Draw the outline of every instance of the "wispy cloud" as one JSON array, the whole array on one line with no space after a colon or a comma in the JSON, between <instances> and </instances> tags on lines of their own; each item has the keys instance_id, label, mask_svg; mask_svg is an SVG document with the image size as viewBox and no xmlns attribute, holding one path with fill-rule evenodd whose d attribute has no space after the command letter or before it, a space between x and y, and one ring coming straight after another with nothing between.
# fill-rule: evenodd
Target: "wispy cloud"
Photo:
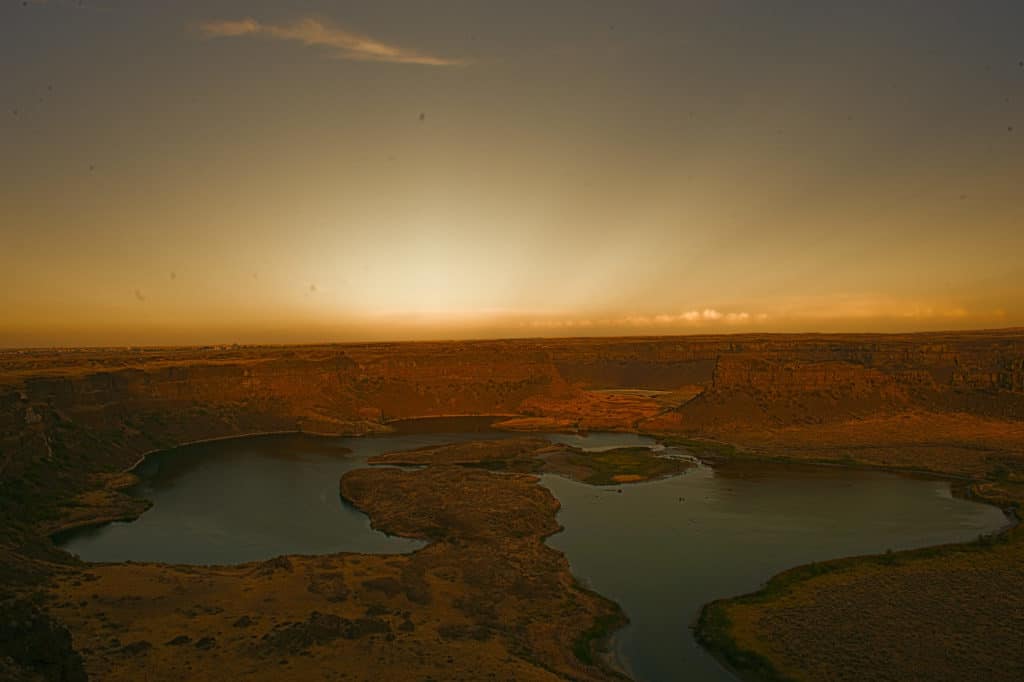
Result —
<instances>
[{"instance_id":1,"label":"wispy cloud","mask_svg":"<svg viewBox=\"0 0 1024 682\"><path fill-rule=\"evenodd\" d=\"M289 24L276 24L262 23L250 17L239 20L213 21L204 23L199 26L201 33L210 38L223 38L252 36L299 42L306 46L329 49L336 57L349 60L384 62L433 66L458 66L466 64L465 60L432 55L410 48L394 45L310 18L301 19Z\"/></svg>"},{"instance_id":2,"label":"wispy cloud","mask_svg":"<svg viewBox=\"0 0 1024 682\"><path fill-rule=\"evenodd\" d=\"M97 5L94 0L57 0L52 2L49 0L22 0L21 4L24 8L33 5L49 5L57 7L69 7L75 9L103 11L109 11L113 8L107 6Z\"/></svg>"},{"instance_id":3,"label":"wispy cloud","mask_svg":"<svg viewBox=\"0 0 1024 682\"><path fill-rule=\"evenodd\" d=\"M724 313L715 309L707 308L701 310L692 310L679 313L666 313L654 315L629 315L620 317L601 319L583 319L548 317L533 319L525 322L521 325L542 328L586 328L590 327L611 328L639 328L700 326L704 323L715 323L732 325L766 321L769 317L763 313L752 315L747 312L734 312Z\"/></svg>"},{"instance_id":4,"label":"wispy cloud","mask_svg":"<svg viewBox=\"0 0 1024 682\"><path fill-rule=\"evenodd\" d=\"M632 316L625 318L625 323L638 326L661 325L668 325L684 323L709 322L740 323L749 322L753 317L747 312L736 312L724 313L714 309L706 308L702 310L694 310L673 314L660 314L652 316ZM756 317L763 321L767 317L763 314Z\"/></svg>"}]
</instances>

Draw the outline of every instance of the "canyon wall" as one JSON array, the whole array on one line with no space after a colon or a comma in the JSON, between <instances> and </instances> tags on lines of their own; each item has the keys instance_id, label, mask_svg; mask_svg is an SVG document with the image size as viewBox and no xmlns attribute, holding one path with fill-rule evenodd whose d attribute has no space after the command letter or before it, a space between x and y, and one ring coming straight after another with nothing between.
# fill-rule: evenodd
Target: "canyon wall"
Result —
<instances>
[{"instance_id":1,"label":"canyon wall","mask_svg":"<svg viewBox=\"0 0 1024 682\"><path fill-rule=\"evenodd\" d=\"M823 420L876 411L910 408L966 412L1007 419L1024 419L1024 332L1013 331L904 335L787 335L495 341L321 346L52 351L13 351L0 354L0 476L10 465L18 450L29 447L52 448L52 431L61 426L83 427L135 452L180 441L255 431L298 430L327 433L365 433L394 418L457 414L517 414L529 399L570 399L586 389L634 388L672 390L691 385L704 390L695 402L754 403L785 422L786 405L810 397L832 400L838 412L811 415Z\"/></svg>"},{"instance_id":2,"label":"canyon wall","mask_svg":"<svg viewBox=\"0 0 1024 682\"><path fill-rule=\"evenodd\" d=\"M1017 424L1024 422L1024 329L1003 331L901 335L747 335L600 339L534 339L495 341L267 347L24 350L0 352L0 480L7 503L45 506L46 499L87 489L92 477L123 470L145 452L195 440L259 432L297 430L329 434L378 432L391 419L439 415L502 414L549 418L566 427L607 428L714 435L838 423L906 413L953 414ZM667 395L609 396L608 389L646 389L671 392Z\"/></svg>"}]
</instances>

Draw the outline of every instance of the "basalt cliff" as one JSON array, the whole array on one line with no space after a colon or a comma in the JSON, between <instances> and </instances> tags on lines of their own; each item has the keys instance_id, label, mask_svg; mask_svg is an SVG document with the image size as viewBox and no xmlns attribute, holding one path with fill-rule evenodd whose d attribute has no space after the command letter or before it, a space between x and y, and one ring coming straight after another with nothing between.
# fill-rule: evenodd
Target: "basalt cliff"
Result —
<instances>
[{"instance_id":1,"label":"basalt cliff","mask_svg":"<svg viewBox=\"0 0 1024 682\"><path fill-rule=\"evenodd\" d=\"M937 469L1012 466L1024 445L1024 329L1003 331L898 335L757 335L330 345L290 347L227 347L5 351L0 354L0 482L6 487L27 481L44 488L63 476L112 473L130 466L144 452L190 441L259 432L299 430L326 434L379 432L395 419L448 415L506 415L514 428L612 429L681 434L728 441L755 451L806 450L809 443L825 444L814 456L828 457L828 450L860 449L868 432L876 449L888 444L971 450L963 462L943 462ZM929 469L933 464L923 457L916 464Z\"/></svg>"}]
</instances>

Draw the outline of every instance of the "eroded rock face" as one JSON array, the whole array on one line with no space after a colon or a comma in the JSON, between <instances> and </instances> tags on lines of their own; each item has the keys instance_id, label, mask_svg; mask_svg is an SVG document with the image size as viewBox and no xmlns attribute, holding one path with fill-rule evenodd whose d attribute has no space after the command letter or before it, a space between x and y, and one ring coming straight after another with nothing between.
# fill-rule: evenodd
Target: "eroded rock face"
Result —
<instances>
[{"instance_id":1,"label":"eroded rock face","mask_svg":"<svg viewBox=\"0 0 1024 682\"><path fill-rule=\"evenodd\" d=\"M719 393L739 392L777 401L804 395L826 394L836 399L863 403L863 410L889 409L908 406L946 411L965 411L996 417L1020 419L1024 416L1024 400L1021 339L1012 336L980 340L972 334L939 343L913 343L914 337L881 337L870 342L853 340L823 348L812 344L783 348L762 348L721 355L716 362L711 389ZM1001 394L997 400L990 399L991 394Z\"/></svg>"},{"instance_id":2,"label":"eroded rock face","mask_svg":"<svg viewBox=\"0 0 1024 682\"><path fill-rule=\"evenodd\" d=\"M903 413L953 414L1012 423L1024 422L1024 331L902 335L753 335L612 339L533 340L280 347L180 348L133 350L7 351L0 353L0 516L32 524L64 518L58 504L96 489L95 476L124 470L146 452L197 440L251 433L300 430L317 433L354 434L383 430L388 420L407 417L478 414L514 415L508 426L524 430L602 429L688 434L722 439L741 434L746 445L762 447L768 431L777 442L781 429L820 428L877 417L896 419ZM969 434L983 430L969 426L930 432L928 442L976 449ZM996 460L1013 454L1013 432L989 449ZM0 544L24 542L24 535L4 522ZM614 393L598 389L656 388L665 394ZM892 442L902 446L924 436L907 432ZM121 501L109 494L107 515L116 516ZM898 432L899 420L885 427Z\"/></svg>"},{"instance_id":3,"label":"eroded rock face","mask_svg":"<svg viewBox=\"0 0 1024 682\"><path fill-rule=\"evenodd\" d=\"M688 384L724 391L739 388L770 392L829 389L840 391L896 394L924 390L968 389L1024 393L1024 333L1008 332L950 334L826 336L748 336L639 339L596 339L348 345L294 348L176 349L138 351L89 351L0 356L0 428L6 437L33 427L45 427L48 413L57 412L84 425L122 422L130 429L132 415L161 412L170 421L174 410L206 407L186 416L192 421L232 421L242 414L257 415L268 426L351 432L381 419L431 415L518 412L521 403L531 397L569 395L575 388L645 388L671 390Z\"/></svg>"},{"instance_id":4,"label":"eroded rock face","mask_svg":"<svg viewBox=\"0 0 1024 682\"><path fill-rule=\"evenodd\" d=\"M765 399L819 393L868 402L865 406L910 405L1024 419L1024 337L1020 331L950 334L825 336L748 336L629 339L590 339L350 345L286 348L102 350L0 354L0 474L23 457L54 457L70 423L104 440L120 463L147 450L191 440L258 431L297 430L326 433L358 433L379 428L382 421L405 417L459 414L545 414L558 411L560 402L573 403L576 416L605 413L597 425L605 428L652 416L658 405L588 398L581 389L638 388L673 390L690 385L725 395L737 392Z\"/></svg>"}]
</instances>

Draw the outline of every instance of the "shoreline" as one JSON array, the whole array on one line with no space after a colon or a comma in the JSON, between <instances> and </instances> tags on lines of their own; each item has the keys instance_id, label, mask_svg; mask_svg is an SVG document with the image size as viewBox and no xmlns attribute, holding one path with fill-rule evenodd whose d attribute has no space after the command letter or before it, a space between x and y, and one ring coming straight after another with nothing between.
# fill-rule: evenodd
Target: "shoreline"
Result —
<instances>
[{"instance_id":1,"label":"shoreline","mask_svg":"<svg viewBox=\"0 0 1024 682\"><path fill-rule=\"evenodd\" d=\"M155 448L145 451L129 466L109 475L113 476L136 475L132 473L151 455L191 446L230 440L272 436L298 435L319 438L355 438L372 437L376 435L392 435L398 431L340 432L328 433L298 429L284 429L286 430L252 431L235 434L183 441L167 447ZM66 532L91 527L101 527L110 523L121 522L132 522L148 510L152 502L143 498L133 498L147 503L146 508L138 512L126 509L124 514L102 514L90 519L81 519L64 522L59 521L51 527L44 528L40 534L53 542L53 536ZM472 418L494 418L495 421L519 415L500 414L475 415L428 415L390 420L380 425L391 430L391 424L409 421L425 421L433 419ZM118 492L135 485L137 481L127 485L113 486L109 485L94 490ZM496 431L511 432L502 429Z\"/></svg>"},{"instance_id":2,"label":"shoreline","mask_svg":"<svg viewBox=\"0 0 1024 682\"><path fill-rule=\"evenodd\" d=\"M152 449L144 452L132 465L117 473L122 474L130 474L150 455L189 446L228 440L265 436L288 435L300 435L327 438L341 438L360 437L368 435L364 433L352 434L342 432L334 433L328 433L304 431L300 429L291 429L287 430L267 431L256 431L224 436L205 438L182 442L169 447Z\"/></svg>"},{"instance_id":3,"label":"shoreline","mask_svg":"<svg viewBox=\"0 0 1024 682\"><path fill-rule=\"evenodd\" d=\"M940 555L975 551L989 544L1021 542L1021 538L1014 538L1014 531L1021 527L1018 502L996 499L977 494L973 487L984 480L972 480L965 486L950 485L951 493L954 497L992 506L1000 510L1007 520L1007 524L989 534L979 535L977 539L964 542L945 543L882 553L855 555L796 565L772 575L757 589L748 593L715 599L704 604L691 626L694 638L717 661L740 679L755 682L784 682L789 679L780 673L771 660L758 652L742 648L729 630L731 623L721 609L729 605L758 600L768 601L820 576L845 568L853 570L872 564L897 565L930 559ZM887 473L901 474L899 469Z\"/></svg>"},{"instance_id":4,"label":"shoreline","mask_svg":"<svg viewBox=\"0 0 1024 682\"><path fill-rule=\"evenodd\" d=\"M327 434L297 430L279 430L277 431L259 431L185 441L168 447L151 449L144 452L128 467L111 474L112 477L129 475L135 476L134 471L151 455L190 446L229 440L267 436L298 435L328 438L339 438L360 437L366 434ZM146 503L146 508L138 512L126 510L124 514L101 515L91 519L85 519L63 522L59 521L52 527L42 530L41 535L48 538L53 542L53 537L62 533L94 526L101 527L110 523L134 521L152 506L152 501L143 498L129 496L134 500L139 500ZM99 491L108 491L118 493L137 484L138 480L126 485L115 486L108 484L101 488L93 489ZM63 551L54 541L54 546Z\"/></svg>"},{"instance_id":5,"label":"shoreline","mask_svg":"<svg viewBox=\"0 0 1024 682\"><path fill-rule=\"evenodd\" d=\"M998 536L1007 534L1020 525L1021 519L1015 506L978 493L974 486L987 481L955 474L946 474L930 470L836 461L807 460L759 455L750 451L737 451L734 445L715 440L715 445L731 447L730 455L692 456L701 464L714 469L730 461L740 465L750 463L784 466L829 467L839 470L858 470L932 479L949 482L952 496L998 507L1007 519L1007 524L991 535ZM774 679L758 677L748 669L736 665L723 654L720 645L707 638L706 613L721 604L761 594L781 576L807 569L810 563L788 568L768 578L762 587L751 593L717 599L704 604L690 629L699 645L709 652L718 662L742 679ZM164 448L157 448L146 451L128 468L121 471L119 475L130 474L151 455L188 446L228 440L281 435L306 435L323 438L367 437L374 433L346 433L328 434L295 430L257 431L188 441ZM596 658L600 659L603 666L627 678L632 679L628 662L622 654L618 640L622 626L603 638L594 640ZM45 533L52 543L55 535L88 527L101 527L110 523L134 521L151 506L151 502L142 498L130 498L148 503L145 509L125 510L124 514L106 514L93 519L82 519L63 524ZM975 544L967 542L934 545L895 552L894 556L906 556L918 552L953 550ZM819 566L840 562L872 562L884 555L870 554L835 558L814 564ZM651 437L666 445L671 445L672 435L647 433L635 429L623 432ZM421 421L452 418L452 416L427 416L391 421ZM501 417L505 415L456 415L453 417ZM84 561L53 544L88 567L92 562ZM629 624L628 617L616 603L626 620L624 627ZM107 488L115 493L124 486ZM281 555L287 557L304 555Z\"/></svg>"}]
</instances>

